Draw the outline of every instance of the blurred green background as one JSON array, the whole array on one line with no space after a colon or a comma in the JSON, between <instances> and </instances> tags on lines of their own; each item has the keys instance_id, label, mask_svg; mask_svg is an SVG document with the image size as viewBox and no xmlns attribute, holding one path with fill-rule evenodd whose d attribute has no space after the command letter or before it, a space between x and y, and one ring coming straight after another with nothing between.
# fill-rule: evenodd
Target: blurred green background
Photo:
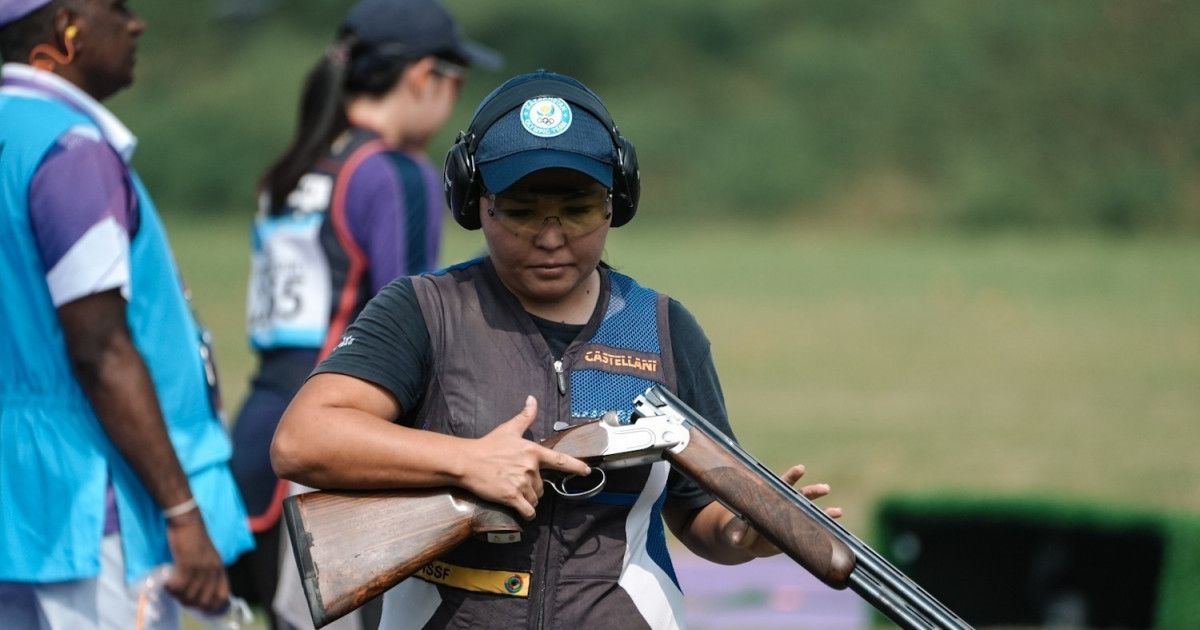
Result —
<instances>
[{"instance_id":1,"label":"blurred green background","mask_svg":"<svg viewBox=\"0 0 1200 630\"><path fill-rule=\"evenodd\" d=\"M637 222L611 235L607 258L619 268L688 304L710 335L737 432L749 450L777 469L802 460L814 481L829 481L850 529L863 533L877 499L895 491L954 490L992 496L1063 496L1115 507L1194 512L1200 507L1200 139L1200 4L1141 0L965 3L936 0L814 2L797 0L542 2L537 1L447 2L471 37L507 55L504 71L471 73L458 109L430 153L437 164L483 95L509 76L542 67L576 76L603 95L622 131L638 148L645 189ZM203 319L215 330L230 416L240 404L253 364L245 346L243 312L255 180L292 132L302 77L326 48L350 2L303 0L138 0L131 5L147 19L136 85L109 103L142 139L135 162L168 220L176 252ZM476 253L482 240L449 224L445 263Z\"/></svg>"},{"instance_id":2,"label":"blurred green background","mask_svg":"<svg viewBox=\"0 0 1200 630\"><path fill-rule=\"evenodd\" d=\"M436 162L483 95L509 76L541 67L579 77L602 94L625 134L636 143L645 172L646 214L668 220L726 217L748 220L817 220L891 229L1100 231L1115 234L1200 232L1200 107L1200 83L1195 64L1200 57L1200 8L1194 3L1137 0L961 3L948 0L847 1L751 0L717 2L612 0L563 4L532 0L448 1L469 35L507 54L508 64L500 73L475 72L458 109L434 150ZM255 177L286 141L293 127L302 77L328 45L350 1L313 0L137 0L132 5L147 18L136 87L113 101L144 139L137 163L163 207L203 215L245 212L252 204Z\"/></svg>"}]
</instances>

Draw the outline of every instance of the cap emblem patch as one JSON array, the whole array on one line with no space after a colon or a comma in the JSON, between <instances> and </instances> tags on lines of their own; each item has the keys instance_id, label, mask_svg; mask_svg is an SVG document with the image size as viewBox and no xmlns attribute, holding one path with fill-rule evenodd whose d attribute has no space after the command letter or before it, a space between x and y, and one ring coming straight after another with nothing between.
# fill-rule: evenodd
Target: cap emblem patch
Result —
<instances>
[{"instance_id":1,"label":"cap emblem patch","mask_svg":"<svg viewBox=\"0 0 1200 630\"><path fill-rule=\"evenodd\" d=\"M546 138L557 137L569 129L572 121L572 113L568 104L560 98L543 96L531 99L525 102L520 113L521 123L528 132L539 137Z\"/></svg>"}]
</instances>

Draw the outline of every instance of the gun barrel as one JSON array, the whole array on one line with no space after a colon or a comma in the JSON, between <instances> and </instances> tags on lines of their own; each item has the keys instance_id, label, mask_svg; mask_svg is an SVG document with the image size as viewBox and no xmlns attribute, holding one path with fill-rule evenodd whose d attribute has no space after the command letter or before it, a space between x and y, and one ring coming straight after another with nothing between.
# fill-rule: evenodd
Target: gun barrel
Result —
<instances>
[{"instance_id":1,"label":"gun barrel","mask_svg":"<svg viewBox=\"0 0 1200 630\"><path fill-rule=\"evenodd\" d=\"M828 534L853 554L849 572L842 581L816 571L781 544L787 536L767 536L779 547L829 585L839 589L848 586L857 594L905 630L972 630L972 627L804 496L666 389L655 385L646 391L644 398L656 408L668 407L683 419L688 428L707 437L726 451L743 466L749 468L773 490L801 512L806 519ZM766 535L774 525L769 522L756 522L754 514L745 513L732 504L738 501L732 497L725 497L709 488L720 501L747 520L762 534Z\"/></svg>"}]
</instances>

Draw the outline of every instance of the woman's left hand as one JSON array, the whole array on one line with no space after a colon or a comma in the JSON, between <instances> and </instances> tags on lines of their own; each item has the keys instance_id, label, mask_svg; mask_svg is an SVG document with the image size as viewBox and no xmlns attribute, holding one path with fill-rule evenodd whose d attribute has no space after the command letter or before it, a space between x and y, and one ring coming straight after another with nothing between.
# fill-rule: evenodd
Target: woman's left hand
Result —
<instances>
[{"instance_id":1,"label":"woman's left hand","mask_svg":"<svg viewBox=\"0 0 1200 630\"><path fill-rule=\"evenodd\" d=\"M780 550L773 544L766 539L761 537L747 522L740 518L734 517L727 522L724 528L724 534L734 546L744 549L753 557L767 557L779 554ZM828 484L811 484L799 488L799 492L809 500L815 500L830 494L830 488ZM798 464L789 469L782 475L782 479L787 483L794 486L801 479L805 472L805 466ZM823 510L829 517L836 518L842 516L842 509L838 507L828 507Z\"/></svg>"}]
</instances>

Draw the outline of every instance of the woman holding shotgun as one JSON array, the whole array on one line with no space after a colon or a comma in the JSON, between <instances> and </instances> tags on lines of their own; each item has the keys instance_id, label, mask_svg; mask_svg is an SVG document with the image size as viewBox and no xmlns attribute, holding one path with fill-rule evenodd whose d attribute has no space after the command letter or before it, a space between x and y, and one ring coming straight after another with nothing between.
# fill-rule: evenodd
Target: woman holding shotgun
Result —
<instances>
[{"instance_id":1,"label":"woman holding shotgun","mask_svg":"<svg viewBox=\"0 0 1200 630\"><path fill-rule=\"evenodd\" d=\"M718 563L736 564L779 551L665 462L610 472L603 492L587 500L571 500L544 491L541 470L588 476L586 463L536 444L564 424L576 424L614 412L627 422L635 396L660 383L724 432L731 433L708 339L685 307L617 272L601 260L609 229L629 223L637 209L640 182L634 145L621 136L600 98L573 78L541 71L510 79L487 97L446 158L445 189L454 217L466 229L483 229L488 255L440 272L396 280L378 294L300 391L281 420L271 451L279 475L318 488L410 488L458 486L485 500L509 506L527 521L520 543L500 545L470 539L439 560L439 569L404 581L385 595L382 628L640 627L671 628L683 626L683 604L667 551L662 522L694 553ZM810 499L827 495L829 486L817 484L800 489ZM782 476L793 485L804 473L797 465Z\"/></svg>"}]
</instances>

